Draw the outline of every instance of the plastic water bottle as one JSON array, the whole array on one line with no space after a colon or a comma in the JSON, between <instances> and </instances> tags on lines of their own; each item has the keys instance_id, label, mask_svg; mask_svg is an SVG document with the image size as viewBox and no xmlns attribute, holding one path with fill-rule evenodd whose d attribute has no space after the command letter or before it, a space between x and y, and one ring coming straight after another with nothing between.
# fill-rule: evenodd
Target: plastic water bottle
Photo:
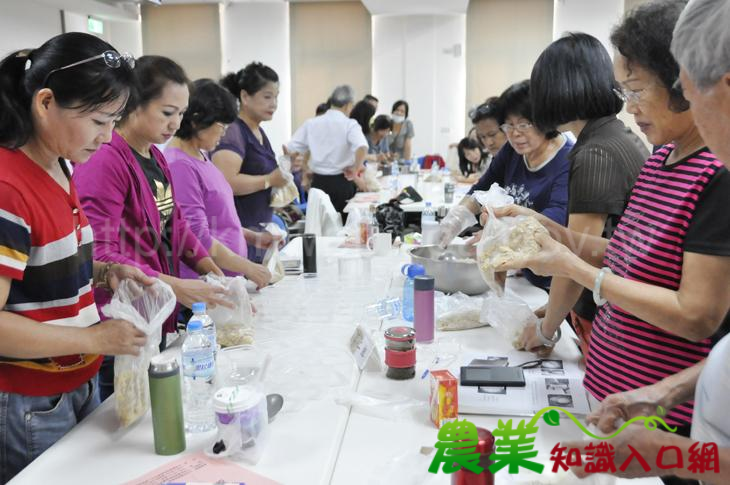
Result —
<instances>
[{"instance_id":1,"label":"plastic water bottle","mask_svg":"<svg viewBox=\"0 0 730 485\"><path fill-rule=\"evenodd\" d=\"M425 222L436 222L436 213L432 206L430 201L425 202L425 207L422 213L421 220L422 224Z\"/></svg>"},{"instance_id":2,"label":"plastic water bottle","mask_svg":"<svg viewBox=\"0 0 730 485\"><path fill-rule=\"evenodd\" d=\"M214 354L208 336L203 333L203 323L198 320L191 320L187 327L187 334L182 346L182 354L184 385L183 389L184 411L186 430L193 433L208 431L215 427L213 404L215 365Z\"/></svg>"},{"instance_id":3,"label":"plastic water bottle","mask_svg":"<svg viewBox=\"0 0 730 485\"><path fill-rule=\"evenodd\" d=\"M439 226L436 220L436 212L432 206L431 202L426 202L421 218L421 223L422 245L432 245L438 243Z\"/></svg>"},{"instance_id":4,"label":"plastic water bottle","mask_svg":"<svg viewBox=\"0 0 730 485\"><path fill-rule=\"evenodd\" d=\"M394 298L388 298L380 300L373 304L366 306L366 314L379 319L390 319L397 318L402 313L401 308L401 299L396 297Z\"/></svg>"},{"instance_id":5,"label":"plastic water bottle","mask_svg":"<svg viewBox=\"0 0 730 485\"><path fill-rule=\"evenodd\" d=\"M399 174L399 164L397 160L393 162L391 172L391 180L390 182L391 186L391 190L393 194L393 198L397 196L399 192L399 180L398 182Z\"/></svg>"},{"instance_id":6,"label":"plastic water bottle","mask_svg":"<svg viewBox=\"0 0 730 485\"><path fill-rule=\"evenodd\" d=\"M403 288L403 307L403 319L409 322L413 322L414 318L414 280L416 276L425 275L425 269L422 265L416 264L411 264L402 266L401 272L407 276Z\"/></svg>"},{"instance_id":7,"label":"plastic water bottle","mask_svg":"<svg viewBox=\"0 0 730 485\"><path fill-rule=\"evenodd\" d=\"M420 169L420 165L418 161L419 160L415 158L411 160L409 168L410 173L418 174L416 173L418 173Z\"/></svg>"},{"instance_id":8,"label":"plastic water bottle","mask_svg":"<svg viewBox=\"0 0 730 485\"><path fill-rule=\"evenodd\" d=\"M216 329L213 320L206 313L207 310L205 302L197 302L192 305L193 316L190 320L197 320L201 322L203 326L203 333L207 336L211 343L212 348L215 354L217 350L217 344Z\"/></svg>"}]
</instances>

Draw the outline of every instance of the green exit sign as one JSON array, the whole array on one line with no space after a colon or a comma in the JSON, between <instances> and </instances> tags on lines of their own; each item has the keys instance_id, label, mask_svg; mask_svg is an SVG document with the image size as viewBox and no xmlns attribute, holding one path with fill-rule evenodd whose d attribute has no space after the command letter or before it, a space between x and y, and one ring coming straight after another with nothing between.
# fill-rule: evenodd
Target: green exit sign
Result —
<instances>
[{"instance_id":1,"label":"green exit sign","mask_svg":"<svg viewBox=\"0 0 730 485\"><path fill-rule=\"evenodd\" d=\"M103 21L90 17L88 17L87 28L88 32L101 35L104 33L104 25Z\"/></svg>"}]
</instances>

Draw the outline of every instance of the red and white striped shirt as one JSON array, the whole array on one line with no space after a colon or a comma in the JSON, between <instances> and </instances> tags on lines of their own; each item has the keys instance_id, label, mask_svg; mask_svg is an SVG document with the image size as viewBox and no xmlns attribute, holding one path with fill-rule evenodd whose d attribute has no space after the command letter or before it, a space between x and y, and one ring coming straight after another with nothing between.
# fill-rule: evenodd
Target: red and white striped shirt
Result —
<instances>
[{"instance_id":1,"label":"red and white striped shirt","mask_svg":"<svg viewBox=\"0 0 730 485\"><path fill-rule=\"evenodd\" d=\"M0 149L0 276L11 278L11 286L4 310L50 325L88 327L98 322L99 318L92 291L93 267L93 232L84 214L72 183L69 194L42 169L19 150ZM97 355L71 355L43 359L23 360L0 356L0 391L39 396L57 394L75 389L95 375L101 363L101 357Z\"/></svg>"}]
</instances>

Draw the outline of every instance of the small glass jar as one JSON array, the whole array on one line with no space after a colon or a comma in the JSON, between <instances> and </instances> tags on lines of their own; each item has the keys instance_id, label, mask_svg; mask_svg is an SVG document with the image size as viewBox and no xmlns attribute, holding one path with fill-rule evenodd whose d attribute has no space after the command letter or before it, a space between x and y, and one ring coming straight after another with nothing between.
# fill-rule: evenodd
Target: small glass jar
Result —
<instances>
[{"instance_id":1,"label":"small glass jar","mask_svg":"<svg viewBox=\"0 0 730 485\"><path fill-rule=\"evenodd\" d=\"M386 329L384 333L386 346L385 351L385 362L387 366L386 377L397 380L403 380L415 377L416 352L415 345L415 329L405 326L398 326Z\"/></svg>"}]
</instances>

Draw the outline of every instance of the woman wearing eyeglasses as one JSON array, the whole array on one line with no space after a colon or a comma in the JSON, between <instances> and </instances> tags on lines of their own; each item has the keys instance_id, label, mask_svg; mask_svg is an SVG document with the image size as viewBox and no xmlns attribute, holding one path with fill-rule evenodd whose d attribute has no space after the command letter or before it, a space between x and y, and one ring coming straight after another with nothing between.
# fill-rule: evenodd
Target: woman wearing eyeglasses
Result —
<instances>
[{"instance_id":1,"label":"woman wearing eyeglasses","mask_svg":"<svg viewBox=\"0 0 730 485\"><path fill-rule=\"evenodd\" d=\"M211 273L223 274L192 231L175 198L175 189L165 156L153 145L167 142L177 130L188 103L188 80L181 67L168 58L157 56L143 56L137 60L133 73L134 83L131 96L122 119L111 137L87 163L76 168L73 178L77 185L80 198L95 234L95 253L100 260L122 261L139 268L147 275L160 278L171 286L179 303L189 308L196 302L228 305L223 298L223 290L199 280L180 278L180 268L183 263L201 275ZM113 390L113 364L111 358L105 360L100 375L101 398L105 399ZM163 336L176 331L176 311L163 325ZM108 295L97 294L97 303L100 307L109 301Z\"/></svg>"},{"instance_id":2,"label":"woman wearing eyeglasses","mask_svg":"<svg viewBox=\"0 0 730 485\"><path fill-rule=\"evenodd\" d=\"M574 144L554 129L543 132L533 124L529 81L525 80L509 87L500 97L499 127L505 134L509 143L505 144L482 177L469 189L468 196L477 190L487 190L496 182L513 197L516 204L527 207L560 224L565 224L567 220L568 182L570 163L567 156ZM457 208L452 209L441 223L441 244L444 245L461 231L471 215L479 212L480 206L470 197L465 197ZM550 279L534 275L528 270L524 275L534 285L543 288L549 288Z\"/></svg>"},{"instance_id":3,"label":"woman wearing eyeglasses","mask_svg":"<svg viewBox=\"0 0 730 485\"><path fill-rule=\"evenodd\" d=\"M538 273L568 278L591 290L599 308L593 322L584 385L596 399L601 400L612 393L632 390L651 385L704 359L714 344L728 330L724 321L730 302L730 174L704 144L681 90L674 87L680 69L670 52L673 27L686 3L681 0L647 3L632 11L612 33L611 40L617 51L613 66L627 106L650 143L661 146L645 163L630 196L628 205L610 240L575 233L541 218L553 236L568 247L548 237L541 241L542 251L532 259L515 263L532 268ZM679 433L688 434L694 403L686 402L675 407L668 415L667 423L681 426ZM505 214L524 213L524 208L503 210Z\"/></svg>"},{"instance_id":4,"label":"woman wearing eyeglasses","mask_svg":"<svg viewBox=\"0 0 730 485\"><path fill-rule=\"evenodd\" d=\"M531 79L531 96L535 120L539 126L558 126L561 131L570 131L577 136L577 142L568 156L571 164L568 213L568 229L580 234L610 238L626 206L632 188L649 152L641 140L615 116L623 107L622 99L613 91L619 87L614 76L612 63L607 51L598 39L583 33L571 33L554 42L543 51L533 68ZM590 293L575 282L561 278L552 280L549 303L544 311L541 334L551 340L569 311L572 325L579 337L581 349L587 356L591 327L596 308ZM522 341L525 348L545 355L551 350L537 334L533 326L524 331Z\"/></svg>"},{"instance_id":5,"label":"woman wearing eyeglasses","mask_svg":"<svg viewBox=\"0 0 730 485\"><path fill-rule=\"evenodd\" d=\"M170 165L173 185L176 189L175 199L192 230L216 263L229 276L241 274L261 287L266 286L271 281L271 274L266 268L247 259L247 248L243 230L237 215L232 190L222 173L207 156L218 144L228 125L236 119L237 113L236 100L228 91L210 79L200 79L193 83L188 107L176 135L166 148L164 154ZM183 264L179 272L183 278L198 278L197 272Z\"/></svg>"},{"instance_id":6,"label":"woman wearing eyeglasses","mask_svg":"<svg viewBox=\"0 0 730 485\"><path fill-rule=\"evenodd\" d=\"M145 285L153 282L137 269L118 264L99 263L92 260L93 234L63 158L83 164L101 144L109 140L115 122L124 107L132 85L131 58L125 59L107 43L89 34L69 33L52 38L36 50L14 52L0 62L0 250L0 484L6 483L99 405L95 379L104 355L137 354L146 341L145 335L128 322L114 319L99 323L92 288L115 289L120 280L130 277Z\"/></svg>"}]
</instances>

